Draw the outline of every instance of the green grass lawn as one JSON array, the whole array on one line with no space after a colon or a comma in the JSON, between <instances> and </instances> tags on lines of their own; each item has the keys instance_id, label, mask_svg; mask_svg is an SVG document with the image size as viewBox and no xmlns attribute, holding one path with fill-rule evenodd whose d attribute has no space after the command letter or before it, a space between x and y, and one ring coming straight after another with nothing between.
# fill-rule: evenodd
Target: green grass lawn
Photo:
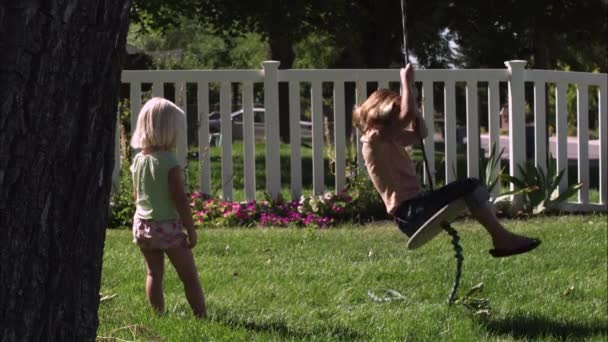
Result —
<instances>
[{"instance_id":1,"label":"green grass lawn","mask_svg":"<svg viewBox=\"0 0 608 342\"><path fill-rule=\"evenodd\" d=\"M207 299L210 318L206 321L193 319L175 271L167 264L165 287L166 314L159 316L152 314L144 295L145 269L142 256L131 242L130 231L109 229L105 245L102 294L116 296L100 304L99 339L190 341L275 341L294 340L431 341L590 340L605 341L608 336L607 239L608 215L558 216L503 221L511 230L542 238L543 244L530 254L503 259L493 259L486 251L491 247L488 237L475 222L462 220L453 225L460 231L465 258L459 295L483 281L484 289L480 296L489 299L490 315L478 315L461 305L449 307L445 301L454 280L455 261L449 239L445 233L417 251L406 251L406 238L389 222L360 226L346 226L324 230L300 229L213 229L200 231L200 243L194 251ZM368 289L381 296L386 289L394 289L407 299L383 303L374 302L368 295Z\"/></svg>"}]
</instances>

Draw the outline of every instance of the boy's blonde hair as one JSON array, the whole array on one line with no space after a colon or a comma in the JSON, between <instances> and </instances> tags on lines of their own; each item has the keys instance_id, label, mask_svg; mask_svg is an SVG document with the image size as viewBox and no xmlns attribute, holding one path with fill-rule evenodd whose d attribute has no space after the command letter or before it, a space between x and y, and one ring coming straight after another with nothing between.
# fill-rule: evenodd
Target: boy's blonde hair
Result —
<instances>
[{"instance_id":1,"label":"boy's blonde hair","mask_svg":"<svg viewBox=\"0 0 608 342\"><path fill-rule=\"evenodd\" d=\"M401 96L395 92L387 89L378 89L368 97L366 101L355 109L353 113L353 124L363 133L372 128L378 128L380 129L390 123L392 119L396 118L400 110L400 106Z\"/></svg>"},{"instance_id":2,"label":"boy's blonde hair","mask_svg":"<svg viewBox=\"0 0 608 342\"><path fill-rule=\"evenodd\" d=\"M138 115L136 128L131 139L131 146L137 149L156 148L169 150L175 148L178 131L185 122L185 115L183 111L172 102L163 98L155 97L145 103Z\"/></svg>"}]
</instances>

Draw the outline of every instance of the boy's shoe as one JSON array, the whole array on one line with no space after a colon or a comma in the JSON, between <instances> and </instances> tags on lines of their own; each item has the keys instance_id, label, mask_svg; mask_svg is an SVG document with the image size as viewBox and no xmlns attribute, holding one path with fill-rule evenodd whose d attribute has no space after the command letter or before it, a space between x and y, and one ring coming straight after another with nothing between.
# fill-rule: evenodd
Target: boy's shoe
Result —
<instances>
[{"instance_id":1,"label":"boy's shoe","mask_svg":"<svg viewBox=\"0 0 608 342\"><path fill-rule=\"evenodd\" d=\"M522 246L512 249L492 249L488 251L492 256L497 258L502 257L506 257L514 255L521 254L531 251L537 247L541 244L541 240L532 238L529 243L525 244Z\"/></svg>"}]
</instances>

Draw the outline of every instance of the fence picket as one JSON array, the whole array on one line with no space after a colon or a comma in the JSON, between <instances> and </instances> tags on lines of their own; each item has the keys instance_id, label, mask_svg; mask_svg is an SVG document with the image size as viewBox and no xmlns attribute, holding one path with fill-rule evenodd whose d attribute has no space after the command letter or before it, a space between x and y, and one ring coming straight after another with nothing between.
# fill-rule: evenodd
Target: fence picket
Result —
<instances>
[{"instance_id":1,"label":"fence picket","mask_svg":"<svg viewBox=\"0 0 608 342\"><path fill-rule=\"evenodd\" d=\"M155 81L153 82L152 93L153 97L163 97L164 99L164 83L159 81Z\"/></svg>"},{"instance_id":2,"label":"fence picket","mask_svg":"<svg viewBox=\"0 0 608 342\"><path fill-rule=\"evenodd\" d=\"M355 133L357 152L357 167L359 173L366 173L366 169L362 153L360 137L361 139L361 133L357 128ZM356 98L357 106L361 105L367 98L367 82L363 81L356 82Z\"/></svg>"},{"instance_id":3,"label":"fence picket","mask_svg":"<svg viewBox=\"0 0 608 342\"><path fill-rule=\"evenodd\" d=\"M604 84L599 86L598 95L599 126L600 152L599 156L600 162L599 182L600 188L600 201L604 206L605 211L608 206L608 82L604 80Z\"/></svg>"},{"instance_id":4,"label":"fence picket","mask_svg":"<svg viewBox=\"0 0 608 342\"><path fill-rule=\"evenodd\" d=\"M346 171L346 158L345 117L346 115L345 111L344 82L336 82L334 85L334 142L334 151L335 189L336 193L340 192L346 185L345 179Z\"/></svg>"},{"instance_id":5,"label":"fence picket","mask_svg":"<svg viewBox=\"0 0 608 342\"><path fill-rule=\"evenodd\" d=\"M508 82L509 102L509 151L510 155L509 174L515 177L522 177L519 166L525 164L526 159L525 124L525 95L524 90L525 86L524 79L524 68L527 61L519 61L514 61L504 62L510 73L510 77ZM523 203L522 195L517 195L512 197L513 207L516 209L520 208ZM515 190L515 185L511 183L511 190Z\"/></svg>"},{"instance_id":6,"label":"fence picket","mask_svg":"<svg viewBox=\"0 0 608 342\"><path fill-rule=\"evenodd\" d=\"M141 83L137 82L132 82L130 85L130 109L131 113L130 114L131 128L132 132L135 130L138 117L140 111L142 106Z\"/></svg>"},{"instance_id":7,"label":"fence picket","mask_svg":"<svg viewBox=\"0 0 608 342\"><path fill-rule=\"evenodd\" d=\"M577 85L577 108L578 158L578 181L582 183L582 187L579 191L578 198L580 203L589 203L589 154L588 141L589 137L588 128L588 118L589 114L588 107L588 89L587 85Z\"/></svg>"},{"instance_id":8,"label":"fence picket","mask_svg":"<svg viewBox=\"0 0 608 342\"><path fill-rule=\"evenodd\" d=\"M500 109L499 83L496 79L488 82L488 130L489 140L488 145L490 150L495 146L496 157L503 151L500 142L500 130L499 123L501 110ZM493 197L497 197L501 191L501 185L499 181L491 192ZM501 166L498 162L492 170L492 176L496 176L499 175Z\"/></svg>"},{"instance_id":9,"label":"fence picket","mask_svg":"<svg viewBox=\"0 0 608 342\"><path fill-rule=\"evenodd\" d=\"M444 85L444 130L445 152L445 174L446 184L451 182L457 179L457 159L456 118L455 81L446 81Z\"/></svg>"},{"instance_id":10,"label":"fence picket","mask_svg":"<svg viewBox=\"0 0 608 342\"><path fill-rule=\"evenodd\" d=\"M232 200L233 192L233 171L232 148L232 121L230 116L231 114L231 86L230 82L221 82L220 91L220 103L221 141L222 185L223 194L222 198L225 200Z\"/></svg>"},{"instance_id":11,"label":"fence picket","mask_svg":"<svg viewBox=\"0 0 608 342\"><path fill-rule=\"evenodd\" d=\"M209 123L208 119L209 113L209 88L207 82L197 82L197 99L198 121L199 158L199 180L200 192L204 194L211 194L210 169Z\"/></svg>"},{"instance_id":12,"label":"fence picket","mask_svg":"<svg viewBox=\"0 0 608 342\"><path fill-rule=\"evenodd\" d=\"M559 184L558 188L560 193L564 191L567 187L568 175L568 166L567 143L567 100L566 93L567 83L559 82L556 86L556 130L557 146L556 151L557 157L556 166L558 172L564 169L564 174Z\"/></svg>"},{"instance_id":13,"label":"fence picket","mask_svg":"<svg viewBox=\"0 0 608 342\"><path fill-rule=\"evenodd\" d=\"M242 123L244 163L244 175L245 197L246 201L252 201L256 199L255 166L255 132L254 123L255 119L253 109L254 104L253 95L253 83L248 81L243 83L242 98L243 96L243 118Z\"/></svg>"},{"instance_id":14,"label":"fence picket","mask_svg":"<svg viewBox=\"0 0 608 342\"><path fill-rule=\"evenodd\" d=\"M479 178L479 162L480 158L479 153L479 127L478 104L478 87L476 81L467 82L466 91L466 115L467 137L467 173L468 177Z\"/></svg>"},{"instance_id":15,"label":"fence picket","mask_svg":"<svg viewBox=\"0 0 608 342\"><path fill-rule=\"evenodd\" d=\"M313 193L318 196L324 192L324 148L323 137L324 133L323 124L322 101L322 85L320 81L313 81L311 86L312 120L312 142L313 188Z\"/></svg>"},{"instance_id":16,"label":"fence picket","mask_svg":"<svg viewBox=\"0 0 608 342\"><path fill-rule=\"evenodd\" d=\"M423 82L422 93L423 104L422 109L423 115L427 128L428 134L424 141L424 145L426 156L427 156L428 166L433 184L435 183L435 136L434 119L435 111L434 104L433 81ZM424 165L424 172L423 179L425 184L429 184L429 181L426 169L427 165Z\"/></svg>"},{"instance_id":17,"label":"fence picket","mask_svg":"<svg viewBox=\"0 0 608 342\"><path fill-rule=\"evenodd\" d=\"M278 88L279 72L278 68L280 63L277 61L267 61L263 63L264 75L264 95L265 117L266 156L266 186L268 194L273 198L277 198L281 190L280 148L279 125L279 106L278 99L279 93Z\"/></svg>"},{"instance_id":18,"label":"fence picket","mask_svg":"<svg viewBox=\"0 0 608 342\"><path fill-rule=\"evenodd\" d=\"M294 81L289 83L289 102L290 124L291 156L290 160L291 188L292 199L298 199L302 193L302 172L301 149L301 137L300 120L301 116L300 99L300 82Z\"/></svg>"},{"instance_id":19,"label":"fence picket","mask_svg":"<svg viewBox=\"0 0 608 342\"><path fill-rule=\"evenodd\" d=\"M184 115L183 120L183 124L178 132L176 144L176 157L182 169L183 174L182 174L185 192L188 192L188 179L187 175L188 165L188 154L187 129L188 125L187 120L188 117L187 112L186 82L178 82L176 85L176 99L175 104L182 109Z\"/></svg>"},{"instance_id":20,"label":"fence picket","mask_svg":"<svg viewBox=\"0 0 608 342\"><path fill-rule=\"evenodd\" d=\"M534 83L534 133L535 139L534 143L535 159L535 165L546 172L547 170L547 136L546 113L546 83L538 81Z\"/></svg>"}]
</instances>

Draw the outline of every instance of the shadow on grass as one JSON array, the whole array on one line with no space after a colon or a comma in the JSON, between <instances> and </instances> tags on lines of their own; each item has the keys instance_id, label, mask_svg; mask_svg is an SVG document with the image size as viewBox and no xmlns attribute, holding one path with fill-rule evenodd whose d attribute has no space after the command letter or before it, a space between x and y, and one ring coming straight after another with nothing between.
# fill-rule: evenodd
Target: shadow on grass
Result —
<instances>
[{"instance_id":1,"label":"shadow on grass","mask_svg":"<svg viewBox=\"0 0 608 342\"><path fill-rule=\"evenodd\" d=\"M229 312L224 310L217 310L212 315L212 320L229 326L243 328L252 331L264 333L270 333L279 335L284 338L309 339L320 336L324 336L332 340L348 341L365 339L366 336L360 332L344 326L337 326L333 325L329 326L321 327L316 326L309 330L304 330L297 328L289 327L288 323L282 319L270 319L262 321L240 317L237 317Z\"/></svg>"},{"instance_id":2,"label":"shadow on grass","mask_svg":"<svg viewBox=\"0 0 608 342\"><path fill-rule=\"evenodd\" d=\"M481 322L486 328L490 332L501 335L509 335L515 338L525 338L532 339L540 337L551 337L564 340L577 339L583 339L600 335L604 336L608 335L608 323L605 321L596 321L583 324L576 322L569 322L559 321L546 317L538 315L529 315L515 314L517 315L499 319L497 318L491 318L485 319Z\"/></svg>"}]
</instances>

